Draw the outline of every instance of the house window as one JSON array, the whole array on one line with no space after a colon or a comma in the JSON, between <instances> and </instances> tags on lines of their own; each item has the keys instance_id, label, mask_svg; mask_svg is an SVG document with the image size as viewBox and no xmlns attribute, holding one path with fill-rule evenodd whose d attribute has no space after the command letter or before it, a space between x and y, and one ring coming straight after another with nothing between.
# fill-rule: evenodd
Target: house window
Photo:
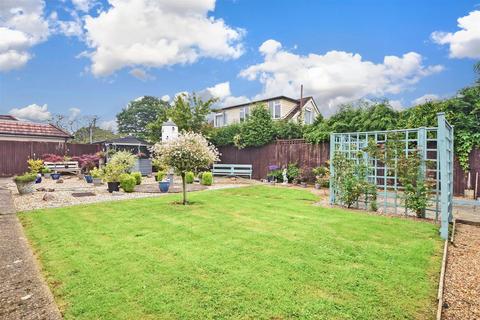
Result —
<instances>
[{"instance_id":1,"label":"house window","mask_svg":"<svg viewBox=\"0 0 480 320\"><path fill-rule=\"evenodd\" d=\"M279 119L281 116L281 105L279 100L274 100L276 101L270 101L269 103L269 107L270 115L271 113L273 119Z\"/></svg>"},{"instance_id":2,"label":"house window","mask_svg":"<svg viewBox=\"0 0 480 320\"><path fill-rule=\"evenodd\" d=\"M224 124L224 117L223 113L219 113L215 115L214 122L214 126L217 127L222 127Z\"/></svg>"},{"instance_id":3,"label":"house window","mask_svg":"<svg viewBox=\"0 0 480 320\"><path fill-rule=\"evenodd\" d=\"M304 123L307 124L312 124L313 122L313 113L311 109L307 108L304 111Z\"/></svg>"},{"instance_id":4,"label":"house window","mask_svg":"<svg viewBox=\"0 0 480 320\"><path fill-rule=\"evenodd\" d=\"M240 109L240 122L243 122L247 120L249 116L249 107L244 107Z\"/></svg>"}]
</instances>

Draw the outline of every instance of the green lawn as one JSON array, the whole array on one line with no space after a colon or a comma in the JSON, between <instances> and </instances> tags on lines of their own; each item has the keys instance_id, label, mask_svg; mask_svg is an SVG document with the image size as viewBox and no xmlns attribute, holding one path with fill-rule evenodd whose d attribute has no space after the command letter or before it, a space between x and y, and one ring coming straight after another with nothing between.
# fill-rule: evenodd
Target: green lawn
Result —
<instances>
[{"instance_id":1,"label":"green lawn","mask_svg":"<svg viewBox=\"0 0 480 320\"><path fill-rule=\"evenodd\" d=\"M189 199L195 203L185 208L172 202L179 200L179 195L35 211L19 214L28 237L40 258L44 272L66 319L427 319L434 318L436 286L441 257L441 245L436 226L426 223L315 206L316 197L307 191L282 188L257 186L253 187L191 193Z\"/></svg>"}]
</instances>

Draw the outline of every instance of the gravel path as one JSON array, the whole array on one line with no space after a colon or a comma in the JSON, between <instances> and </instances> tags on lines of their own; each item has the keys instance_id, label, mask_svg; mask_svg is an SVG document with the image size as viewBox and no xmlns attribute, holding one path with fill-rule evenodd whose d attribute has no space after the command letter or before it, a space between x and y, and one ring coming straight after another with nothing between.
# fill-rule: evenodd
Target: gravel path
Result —
<instances>
[{"instance_id":1,"label":"gravel path","mask_svg":"<svg viewBox=\"0 0 480 320\"><path fill-rule=\"evenodd\" d=\"M0 319L10 320L17 319L27 320L36 319L44 319L53 320L62 318L51 294L40 273L34 257L27 242L21 226L15 214L0 214L0 281L1 285L0 290Z\"/></svg>"},{"instance_id":2,"label":"gravel path","mask_svg":"<svg viewBox=\"0 0 480 320\"><path fill-rule=\"evenodd\" d=\"M480 319L480 227L463 224L457 224L454 239L454 244L449 247L446 273L444 297L444 309L442 319L453 320L467 320Z\"/></svg>"}]
</instances>

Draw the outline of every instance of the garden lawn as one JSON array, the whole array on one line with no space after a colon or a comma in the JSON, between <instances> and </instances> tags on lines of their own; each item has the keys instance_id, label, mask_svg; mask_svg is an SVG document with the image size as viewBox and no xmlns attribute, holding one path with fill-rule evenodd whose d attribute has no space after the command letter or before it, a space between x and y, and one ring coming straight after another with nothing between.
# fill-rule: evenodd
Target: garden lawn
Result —
<instances>
[{"instance_id":1,"label":"garden lawn","mask_svg":"<svg viewBox=\"0 0 480 320\"><path fill-rule=\"evenodd\" d=\"M39 257L46 278L66 319L427 319L434 318L435 299L441 256L441 242L434 224L315 206L316 197L308 191L278 187L257 186L190 193L192 205L184 206L172 203L181 199L178 195L33 211L19 215L28 237Z\"/></svg>"}]
</instances>

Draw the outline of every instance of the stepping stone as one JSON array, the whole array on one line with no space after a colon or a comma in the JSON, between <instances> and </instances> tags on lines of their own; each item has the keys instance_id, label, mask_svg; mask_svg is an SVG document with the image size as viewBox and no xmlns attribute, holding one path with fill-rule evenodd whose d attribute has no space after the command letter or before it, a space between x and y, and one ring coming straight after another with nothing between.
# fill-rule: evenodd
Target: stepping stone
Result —
<instances>
[{"instance_id":1,"label":"stepping stone","mask_svg":"<svg viewBox=\"0 0 480 320\"><path fill-rule=\"evenodd\" d=\"M80 192L76 193L72 193L71 195L74 197L83 197L96 196L96 194L92 192Z\"/></svg>"}]
</instances>

